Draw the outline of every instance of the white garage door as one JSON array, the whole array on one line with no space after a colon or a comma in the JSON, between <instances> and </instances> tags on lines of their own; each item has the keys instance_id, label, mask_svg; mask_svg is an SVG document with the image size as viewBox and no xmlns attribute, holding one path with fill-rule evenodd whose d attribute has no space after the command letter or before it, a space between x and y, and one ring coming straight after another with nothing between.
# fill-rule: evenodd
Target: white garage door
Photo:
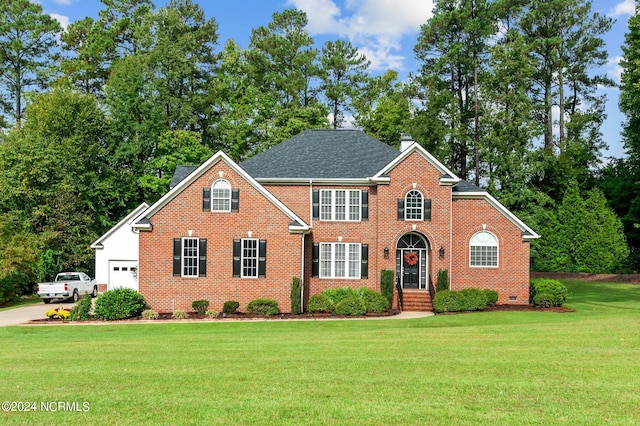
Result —
<instances>
[{"instance_id":1,"label":"white garage door","mask_svg":"<svg viewBox=\"0 0 640 426\"><path fill-rule=\"evenodd\" d=\"M138 291L138 275L137 262L129 260L125 261L121 261L111 260L109 263L109 289L112 289L120 287L130 288L134 290Z\"/></svg>"}]
</instances>

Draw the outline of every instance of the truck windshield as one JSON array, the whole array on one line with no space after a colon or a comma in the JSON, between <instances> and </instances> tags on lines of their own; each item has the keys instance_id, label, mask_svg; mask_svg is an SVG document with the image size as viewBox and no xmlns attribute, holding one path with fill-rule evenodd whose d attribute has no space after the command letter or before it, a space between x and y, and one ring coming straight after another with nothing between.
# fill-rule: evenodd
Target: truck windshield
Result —
<instances>
[{"instance_id":1,"label":"truck windshield","mask_svg":"<svg viewBox=\"0 0 640 426\"><path fill-rule=\"evenodd\" d=\"M80 279L79 275L75 274L67 274L63 275L59 275L56 277L56 281L80 281Z\"/></svg>"}]
</instances>

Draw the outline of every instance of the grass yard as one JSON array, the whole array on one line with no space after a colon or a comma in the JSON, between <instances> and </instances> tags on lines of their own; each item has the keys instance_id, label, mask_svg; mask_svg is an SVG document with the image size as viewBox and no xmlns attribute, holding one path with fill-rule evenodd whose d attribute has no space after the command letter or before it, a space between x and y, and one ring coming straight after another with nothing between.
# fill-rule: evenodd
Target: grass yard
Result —
<instances>
[{"instance_id":1,"label":"grass yard","mask_svg":"<svg viewBox=\"0 0 640 426\"><path fill-rule=\"evenodd\" d=\"M392 320L213 322L175 324L26 326L0 328L2 379L0 401L35 404L36 412L0 412L0 424L86 424L133 425L148 424L367 425L536 424L625 425L640 424L640 286L564 281L570 291L568 305L575 313L493 312L438 316L415 320Z\"/></svg>"}]
</instances>

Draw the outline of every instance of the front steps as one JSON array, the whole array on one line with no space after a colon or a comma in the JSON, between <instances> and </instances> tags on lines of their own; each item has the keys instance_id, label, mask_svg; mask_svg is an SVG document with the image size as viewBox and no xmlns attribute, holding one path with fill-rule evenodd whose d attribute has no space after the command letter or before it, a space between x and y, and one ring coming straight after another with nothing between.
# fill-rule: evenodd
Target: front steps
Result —
<instances>
[{"instance_id":1,"label":"front steps","mask_svg":"<svg viewBox=\"0 0 640 426\"><path fill-rule=\"evenodd\" d=\"M404 289L403 292L403 311L408 312L433 312L433 307L431 298L429 292L425 290L416 290Z\"/></svg>"}]
</instances>

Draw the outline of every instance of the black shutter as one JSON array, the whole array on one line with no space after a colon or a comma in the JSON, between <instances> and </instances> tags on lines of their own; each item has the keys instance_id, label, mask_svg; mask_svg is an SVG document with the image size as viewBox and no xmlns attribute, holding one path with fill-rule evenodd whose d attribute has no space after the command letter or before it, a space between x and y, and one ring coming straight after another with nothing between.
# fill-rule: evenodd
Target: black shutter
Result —
<instances>
[{"instance_id":1,"label":"black shutter","mask_svg":"<svg viewBox=\"0 0 640 426\"><path fill-rule=\"evenodd\" d=\"M319 205L320 197L319 190L313 190L312 193L312 215L314 220L320 219L319 218L320 207Z\"/></svg>"},{"instance_id":2,"label":"black shutter","mask_svg":"<svg viewBox=\"0 0 640 426\"><path fill-rule=\"evenodd\" d=\"M405 199L398 199L397 202L397 219L400 220L404 220L405 213L404 200Z\"/></svg>"},{"instance_id":3,"label":"black shutter","mask_svg":"<svg viewBox=\"0 0 640 426\"><path fill-rule=\"evenodd\" d=\"M173 243L173 276L181 276L181 268L182 242L182 238L174 238Z\"/></svg>"},{"instance_id":4,"label":"black shutter","mask_svg":"<svg viewBox=\"0 0 640 426\"><path fill-rule=\"evenodd\" d=\"M206 277L207 250L207 239L199 239L199 258L198 265L199 277Z\"/></svg>"},{"instance_id":5,"label":"black shutter","mask_svg":"<svg viewBox=\"0 0 640 426\"><path fill-rule=\"evenodd\" d=\"M211 188L203 188L203 211L210 211L211 209Z\"/></svg>"},{"instance_id":6,"label":"black shutter","mask_svg":"<svg viewBox=\"0 0 640 426\"><path fill-rule=\"evenodd\" d=\"M424 202L424 220L426 221L430 221L431 219L431 199L425 199Z\"/></svg>"},{"instance_id":7,"label":"black shutter","mask_svg":"<svg viewBox=\"0 0 640 426\"><path fill-rule=\"evenodd\" d=\"M319 275L319 246L318 242L313 244L312 257L312 277L318 277Z\"/></svg>"},{"instance_id":8,"label":"black shutter","mask_svg":"<svg viewBox=\"0 0 640 426\"><path fill-rule=\"evenodd\" d=\"M231 211L234 212L238 212L239 210L239 189L233 189L231 193Z\"/></svg>"},{"instance_id":9,"label":"black shutter","mask_svg":"<svg viewBox=\"0 0 640 426\"><path fill-rule=\"evenodd\" d=\"M266 240L261 240L259 241L258 264L258 278L266 278Z\"/></svg>"},{"instance_id":10,"label":"black shutter","mask_svg":"<svg viewBox=\"0 0 640 426\"><path fill-rule=\"evenodd\" d=\"M368 221L369 217L369 208L368 201L369 191L364 189L361 193L361 220L364 221Z\"/></svg>"},{"instance_id":11,"label":"black shutter","mask_svg":"<svg viewBox=\"0 0 640 426\"><path fill-rule=\"evenodd\" d=\"M233 277L241 277L241 248L242 250L241 244L241 240L235 239L233 241Z\"/></svg>"},{"instance_id":12,"label":"black shutter","mask_svg":"<svg viewBox=\"0 0 640 426\"><path fill-rule=\"evenodd\" d=\"M366 244L362 244L361 247L361 278L363 279L367 279L368 277L368 245Z\"/></svg>"}]
</instances>

